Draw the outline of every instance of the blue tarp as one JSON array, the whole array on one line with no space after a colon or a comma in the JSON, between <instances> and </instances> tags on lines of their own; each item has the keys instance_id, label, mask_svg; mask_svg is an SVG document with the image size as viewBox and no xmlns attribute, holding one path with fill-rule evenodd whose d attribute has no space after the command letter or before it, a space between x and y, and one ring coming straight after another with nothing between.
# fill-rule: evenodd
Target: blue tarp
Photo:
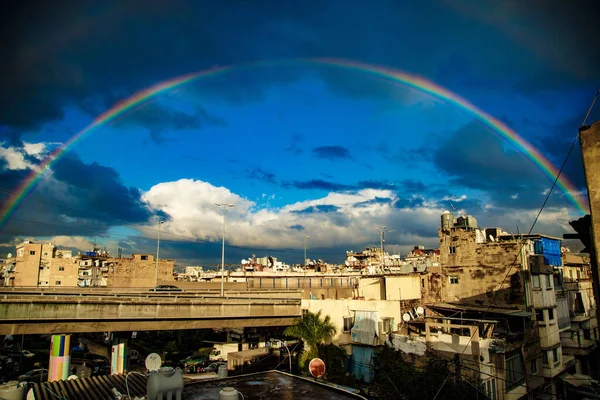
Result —
<instances>
[{"instance_id":1,"label":"blue tarp","mask_svg":"<svg viewBox=\"0 0 600 400\"><path fill-rule=\"evenodd\" d=\"M561 243L559 240L546 238L542 238L535 241L534 244L534 248L535 254L543 255L545 264L553 266L562 266L561 249Z\"/></svg>"},{"instance_id":2,"label":"blue tarp","mask_svg":"<svg viewBox=\"0 0 600 400\"><path fill-rule=\"evenodd\" d=\"M362 379L365 383L370 383L373 381L374 373L373 371L374 367L373 363L374 351L374 347L362 346L353 344L352 348L351 371L353 376L357 379Z\"/></svg>"}]
</instances>

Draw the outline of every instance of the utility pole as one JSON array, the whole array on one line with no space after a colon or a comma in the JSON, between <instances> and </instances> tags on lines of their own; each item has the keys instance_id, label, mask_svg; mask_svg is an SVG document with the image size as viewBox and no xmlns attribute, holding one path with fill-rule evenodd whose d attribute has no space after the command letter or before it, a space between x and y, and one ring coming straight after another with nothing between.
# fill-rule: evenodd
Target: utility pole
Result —
<instances>
[{"instance_id":1,"label":"utility pole","mask_svg":"<svg viewBox=\"0 0 600 400\"><path fill-rule=\"evenodd\" d=\"M311 238L309 237L311 236L305 236L304 241L304 267L306 270L307 262L306 264L307 256L307 239Z\"/></svg>"},{"instance_id":2,"label":"utility pole","mask_svg":"<svg viewBox=\"0 0 600 400\"><path fill-rule=\"evenodd\" d=\"M158 285L158 276L159 262L159 258L160 238L160 231L161 225L165 222L163 221L158 221L157 223L158 227L157 246L156 266L155 277L155 289Z\"/></svg>"},{"instance_id":3,"label":"utility pole","mask_svg":"<svg viewBox=\"0 0 600 400\"><path fill-rule=\"evenodd\" d=\"M384 237L386 232L395 232L395 230L386 230L387 226L381 226L376 228L377 232L378 230L380 234L380 240L381 260L381 264L383 267L384 263L384 247L385 239Z\"/></svg>"},{"instance_id":4,"label":"utility pole","mask_svg":"<svg viewBox=\"0 0 600 400\"><path fill-rule=\"evenodd\" d=\"M224 297L224 262L225 240L225 234L226 218L226 214L227 208L230 208L234 206L233 204L219 203L214 203L218 207L223 207L223 213L222 236L222 249L221 272L221 286L220 297Z\"/></svg>"}]
</instances>

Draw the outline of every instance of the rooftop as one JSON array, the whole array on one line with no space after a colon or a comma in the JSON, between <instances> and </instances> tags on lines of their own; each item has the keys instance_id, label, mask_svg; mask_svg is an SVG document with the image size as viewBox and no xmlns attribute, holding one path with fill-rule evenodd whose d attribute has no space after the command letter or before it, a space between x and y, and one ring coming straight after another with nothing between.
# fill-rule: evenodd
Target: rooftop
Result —
<instances>
[{"instance_id":1,"label":"rooftop","mask_svg":"<svg viewBox=\"0 0 600 400\"><path fill-rule=\"evenodd\" d=\"M283 399L335 400L340 399L365 399L363 397L340 388L308 379L277 371L265 372L203 382L194 382L185 386L183 396L187 400L219 399L219 392L226 387L232 387L239 391L246 399L276 400Z\"/></svg>"}]
</instances>

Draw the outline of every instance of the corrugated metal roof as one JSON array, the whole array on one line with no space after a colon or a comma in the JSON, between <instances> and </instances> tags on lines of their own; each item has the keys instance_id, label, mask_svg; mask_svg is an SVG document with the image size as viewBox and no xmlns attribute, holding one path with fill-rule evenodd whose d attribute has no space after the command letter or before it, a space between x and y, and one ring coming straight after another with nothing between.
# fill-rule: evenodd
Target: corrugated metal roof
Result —
<instances>
[{"instance_id":1,"label":"corrugated metal roof","mask_svg":"<svg viewBox=\"0 0 600 400\"><path fill-rule=\"evenodd\" d=\"M33 390L36 400L56 400L56 396L69 400L85 399L96 400L113 400L115 397L111 389L115 388L123 395L127 395L126 378L125 374L115 375L97 376L90 378L82 378L50 382L37 383L33 386ZM147 377L136 373L130 373L127 378L127 384L131 397L141 397L146 395L146 391Z\"/></svg>"}]
</instances>

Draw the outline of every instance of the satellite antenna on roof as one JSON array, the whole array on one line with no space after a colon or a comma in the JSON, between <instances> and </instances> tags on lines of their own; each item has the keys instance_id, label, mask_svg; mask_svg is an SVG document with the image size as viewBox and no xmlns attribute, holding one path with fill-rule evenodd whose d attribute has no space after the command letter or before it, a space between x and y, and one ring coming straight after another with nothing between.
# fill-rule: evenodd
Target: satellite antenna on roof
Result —
<instances>
[{"instance_id":1,"label":"satellite antenna on roof","mask_svg":"<svg viewBox=\"0 0 600 400\"><path fill-rule=\"evenodd\" d=\"M156 353L150 353L145 360L145 365L147 370L150 371L158 371L162 364L161 356Z\"/></svg>"},{"instance_id":2,"label":"satellite antenna on roof","mask_svg":"<svg viewBox=\"0 0 600 400\"><path fill-rule=\"evenodd\" d=\"M452 210L453 212L456 208L456 206L454 204L450 203L451 212Z\"/></svg>"}]
</instances>

